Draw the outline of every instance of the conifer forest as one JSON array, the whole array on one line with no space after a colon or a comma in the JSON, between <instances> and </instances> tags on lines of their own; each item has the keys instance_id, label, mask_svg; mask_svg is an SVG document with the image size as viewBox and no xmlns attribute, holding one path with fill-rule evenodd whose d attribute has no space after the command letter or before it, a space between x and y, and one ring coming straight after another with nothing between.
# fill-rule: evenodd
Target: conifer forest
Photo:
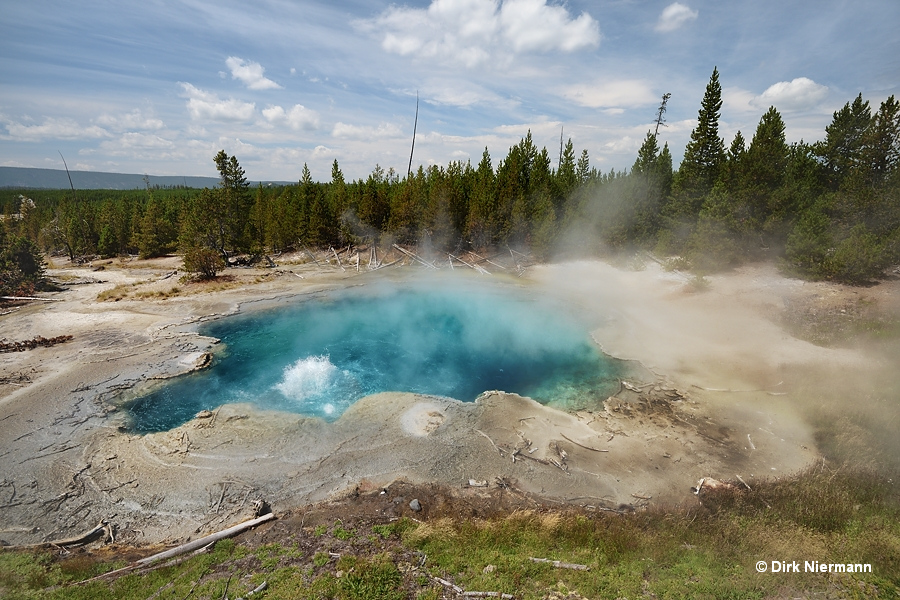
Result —
<instances>
[{"instance_id":1,"label":"conifer forest","mask_svg":"<svg viewBox=\"0 0 900 600\"><path fill-rule=\"evenodd\" d=\"M476 165L469 161L421 167L405 176L377 165L366 178L347 182L336 159L328 182L315 182L305 164L296 185L251 187L237 158L220 151L213 159L221 182L213 189L63 190L0 190L0 286L5 295L26 293L40 283L44 267L42 255L64 254L70 258L134 255L146 258L181 252L187 270L211 277L237 256L262 258L290 250L369 244L418 246L420 254L514 248L543 260L641 250L678 258L684 266L703 274L758 260L777 260L786 272L799 277L863 284L877 280L900 261L900 103L892 96L875 106L859 95L835 112L820 141L786 143L784 118L773 105L761 116L755 132L738 132L727 148L719 130L723 94L715 69L707 86L683 160L676 170L659 128L669 95L664 96L655 131L648 131L630 171L604 173L591 166L588 149L576 152L571 139L555 153L535 146L530 131L500 158L486 148Z\"/></svg>"}]
</instances>

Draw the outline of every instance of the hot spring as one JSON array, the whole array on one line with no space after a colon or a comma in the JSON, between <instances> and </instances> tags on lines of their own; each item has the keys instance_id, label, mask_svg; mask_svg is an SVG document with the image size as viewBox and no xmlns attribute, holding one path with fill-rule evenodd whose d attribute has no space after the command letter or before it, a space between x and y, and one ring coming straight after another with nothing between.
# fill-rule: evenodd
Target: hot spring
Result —
<instances>
[{"instance_id":1,"label":"hot spring","mask_svg":"<svg viewBox=\"0 0 900 600\"><path fill-rule=\"evenodd\" d=\"M220 339L224 346L209 369L183 376L127 404L133 432L144 433L168 430L186 422L201 410L212 410L225 403L249 402L261 409L293 412L334 421L354 402L367 395L387 391L410 392L472 401L482 392L494 389L517 393L560 408L594 406L615 390L624 365L600 353L589 337L590 324L575 314L572 308L521 290L502 286L472 286L466 281L423 285L405 284L390 288L354 288L312 298L298 298L286 306L228 317L203 326L199 333Z\"/></svg>"}]
</instances>

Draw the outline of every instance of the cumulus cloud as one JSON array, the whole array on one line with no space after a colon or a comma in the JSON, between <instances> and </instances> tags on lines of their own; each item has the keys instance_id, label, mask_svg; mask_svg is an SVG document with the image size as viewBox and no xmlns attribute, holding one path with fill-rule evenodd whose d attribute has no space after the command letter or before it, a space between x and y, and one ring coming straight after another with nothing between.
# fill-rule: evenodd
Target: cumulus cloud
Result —
<instances>
[{"instance_id":1,"label":"cumulus cloud","mask_svg":"<svg viewBox=\"0 0 900 600\"><path fill-rule=\"evenodd\" d=\"M688 22L694 20L698 17L698 12L690 9L689 7L678 2L676 2L667 6L660 15L654 30L661 32L669 32L678 29Z\"/></svg>"},{"instance_id":2,"label":"cumulus cloud","mask_svg":"<svg viewBox=\"0 0 900 600\"><path fill-rule=\"evenodd\" d=\"M316 111L307 108L299 104L295 104L291 109L287 111L281 106L272 106L262 110L263 117L270 123L274 125L285 125L294 130L313 130L319 127L319 117Z\"/></svg>"},{"instance_id":3,"label":"cumulus cloud","mask_svg":"<svg viewBox=\"0 0 900 600\"><path fill-rule=\"evenodd\" d=\"M73 119L48 117L40 124L26 124L0 115L0 121L5 127L8 135L0 135L0 138L9 140L34 142L49 139L63 139L67 140L82 139L94 139L110 137L110 133L105 129L96 125L84 126Z\"/></svg>"},{"instance_id":4,"label":"cumulus cloud","mask_svg":"<svg viewBox=\"0 0 900 600\"><path fill-rule=\"evenodd\" d=\"M238 57L231 56L226 59L226 65L231 71L232 79L236 79L245 84L248 88L253 90L282 89L282 86L264 76L265 69L258 63L244 60Z\"/></svg>"},{"instance_id":5,"label":"cumulus cloud","mask_svg":"<svg viewBox=\"0 0 900 600\"><path fill-rule=\"evenodd\" d=\"M215 94L201 90L189 83L181 83L188 98L187 106L192 119L199 120L207 119L219 121L246 121L252 118L255 112L255 104L232 99L222 100Z\"/></svg>"},{"instance_id":6,"label":"cumulus cloud","mask_svg":"<svg viewBox=\"0 0 900 600\"><path fill-rule=\"evenodd\" d=\"M618 81L600 81L592 83L582 83L567 87L562 90L563 97L579 105L591 108L615 108L639 106L654 103L657 99L649 84L642 80L620 80Z\"/></svg>"},{"instance_id":7,"label":"cumulus cloud","mask_svg":"<svg viewBox=\"0 0 900 600\"><path fill-rule=\"evenodd\" d=\"M814 107L827 97L829 89L827 86L821 85L806 77L800 77L788 82L784 81L773 84L760 95L752 100L752 104L757 108L763 109L774 106L781 111L801 110Z\"/></svg>"},{"instance_id":8,"label":"cumulus cloud","mask_svg":"<svg viewBox=\"0 0 900 600\"><path fill-rule=\"evenodd\" d=\"M499 56L524 52L573 51L596 46L600 40L599 25L589 14L585 13L573 18L565 7L548 5L546 0L433 0L427 9L393 5L375 19L356 22L360 28L380 38L382 47L385 51L405 56L414 56L427 59L437 59L471 68L486 64Z\"/></svg>"},{"instance_id":9,"label":"cumulus cloud","mask_svg":"<svg viewBox=\"0 0 900 600\"><path fill-rule=\"evenodd\" d=\"M332 133L332 137L353 140L362 140L366 141L396 137L405 135L398 125L390 123L382 123L376 127L370 126L346 124L342 122L337 122L334 127Z\"/></svg>"}]
</instances>

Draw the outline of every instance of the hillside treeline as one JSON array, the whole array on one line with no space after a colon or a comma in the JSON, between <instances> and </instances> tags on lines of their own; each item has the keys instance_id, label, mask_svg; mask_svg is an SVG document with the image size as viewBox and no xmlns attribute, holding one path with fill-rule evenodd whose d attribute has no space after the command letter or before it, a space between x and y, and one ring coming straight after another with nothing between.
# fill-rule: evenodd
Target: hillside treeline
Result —
<instances>
[{"instance_id":1,"label":"hillside treeline","mask_svg":"<svg viewBox=\"0 0 900 600\"><path fill-rule=\"evenodd\" d=\"M649 131L629 172L601 172L591 166L587 149L577 155L570 139L556 157L534 145L530 132L497 161L485 149L479 163L459 162L420 168L406 177L377 166L366 178L347 182L335 159L329 183L314 182L305 164L297 185L251 188L237 159L221 151L213 158L221 180L214 189L78 190L2 192L3 246L21 248L78 256L137 254L144 258L182 251L187 269L212 275L234 255L264 255L293 249L337 247L355 243L418 244L434 251L480 250L500 246L527 248L544 260L559 254L641 249L677 256L700 273L726 268L751 260L774 258L800 276L858 283L876 279L900 259L900 104L891 96L875 109L860 95L836 112L821 142L787 144L782 116L773 106L761 118L749 142L740 131L727 148L718 131L723 97L716 69L709 81L682 164L674 171L669 147ZM0 268L11 272L13 260L4 249Z\"/></svg>"}]
</instances>

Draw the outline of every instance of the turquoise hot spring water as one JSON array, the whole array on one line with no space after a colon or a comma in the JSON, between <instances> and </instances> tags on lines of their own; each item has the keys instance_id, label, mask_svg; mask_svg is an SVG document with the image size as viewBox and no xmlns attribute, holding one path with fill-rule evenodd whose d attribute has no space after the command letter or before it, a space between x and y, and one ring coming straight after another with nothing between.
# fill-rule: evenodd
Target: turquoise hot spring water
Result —
<instances>
[{"instance_id":1,"label":"turquoise hot spring water","mask_svg":"<svg viewBox=\"0 0 900 600\"><path fill-rule=\"evenodd\" d=\"M336 420L350 405L366 395L386 391L412 392L472 401L482 392L496 389L531 397L543 403L568 408L596 405L616 389L623 364L602 354L589 337L590 326L573 308L510 286L473 285L462 279L458 282L359 287L312 297L299 297L278 308L250 311L203 325L200 333L220 339L223 345L210 368L180 377L126 404L131 430L140 434L172 429L193 418L196 413L228 403L249 402L261 409L285 411Z\"/></svg>"}]
</instances>

